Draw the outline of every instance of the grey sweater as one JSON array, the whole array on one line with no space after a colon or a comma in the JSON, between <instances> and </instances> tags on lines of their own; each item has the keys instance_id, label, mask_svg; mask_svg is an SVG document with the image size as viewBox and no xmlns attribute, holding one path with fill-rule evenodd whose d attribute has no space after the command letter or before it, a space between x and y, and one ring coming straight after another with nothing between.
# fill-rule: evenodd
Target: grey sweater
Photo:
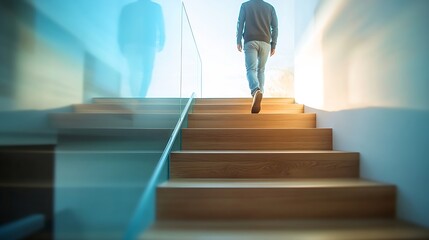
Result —
<instances>
[{"instance_id":1,"label":"grey sweater","mask_svg":"<svg viewBox=\"0 0 429 240\"><path fill-rule=\"evenodd\" d=\"M242 4L241 7L237 25L237 44L242 44L242 39L244 36L244 42L253 41L253 40L262 41L266 42L270 44L272 48L276 48L278 33L278 21L277 17L276 12L273 6L267 3L262 0L251 0Z\"/></svg>"}]
</instances>

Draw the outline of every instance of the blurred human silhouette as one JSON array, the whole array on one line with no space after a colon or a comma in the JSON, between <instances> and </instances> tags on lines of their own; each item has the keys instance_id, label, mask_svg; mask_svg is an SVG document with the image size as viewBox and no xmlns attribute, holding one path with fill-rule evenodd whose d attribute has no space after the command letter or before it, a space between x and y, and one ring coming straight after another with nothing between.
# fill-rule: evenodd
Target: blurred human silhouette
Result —
<instances>
[{"instance_id":1,"label":"blurred human silhouette","mask_svg":"<svg viewBox=\"0 0 429 240\"><path fill-rule=\"evenodd\" d=\"M127 61L128 65L128 81L131 92L134 97L145 97L151 82L153 71L156 52L162 51L165 41L164 21L163 16L162 9L160 5L150 0L138 0L124 6L121 12L119 22L118 40L120 49Z\"/></svg>"}]
</instances>

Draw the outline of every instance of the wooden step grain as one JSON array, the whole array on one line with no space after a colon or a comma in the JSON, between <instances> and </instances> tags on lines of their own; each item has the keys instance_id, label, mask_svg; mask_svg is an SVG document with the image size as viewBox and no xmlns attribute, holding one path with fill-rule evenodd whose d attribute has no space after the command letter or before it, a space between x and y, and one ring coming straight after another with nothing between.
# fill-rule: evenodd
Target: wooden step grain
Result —
<instances>
[{"instance_id":1,"label":"wooden step grain","mask_svg":"<svg viewBox=\"0 0 429 240\"><path fill-rule=\"evenodd\" d=\"M222 113L243 114L250 114L251 108L251 103L247 104L241 103L232 103L230 104L195 104L193 107L193 113ZM273 104L269 103L265 103L264 100L261 104L261 110L260 114L273 113L279 113L283 114L292 113L304 113L304 105L300 104L281 104L275 103Z\"/></svg>"},{"instance_id":2,"label":"wooden step grain","mask_svg":"<svg viewBox=\"0 0 429 240\"><path fill-rule=\"evenodd\" d=\"M357 153L326 151L184 151L180 152L172 152L170 159L170 172L171 178L357 178L359 175L359 154Z\"/></svg>"},{"instance_id":3,"label":"wooden step grain","mask_svg":"<svg viewBox=\"0 0 429 240\"><path fill-rule=\"evenodd\" d=\"M216 239L241 240L245 239L254 240L283 240L287 239L300 240L312 239L347 240L411 240L409 239L420 240L429 239L429 230L399 220L383 219L343 220L313 220L299 221L295 220L271 221L159 221L139 238L141 240L196 240L207 239L207 236L212 236Z\"/></svg>"},{"instance_id":4,"label":"wooden step grain","mask_svg":"<svg viewBox=\"0 0 429 240\"><path fill-rule=\"evenodd\" d=\"M251 98L197 98L196 100L196 104L203 105L216 105L235 104L252 104L253 99ZM295 103L295 99L291 98L263 98L263 102L265 103L278 104L293 104Z\"/></svg>"},{"instance_id":5,"label":"wooden step grain","mask_svg":"<svg viewBox=\"0 0 429 240\"><path fill-rule=\"evenodd\" d=\"M304 179L279 180L267 179L263 180L241 179L173 179L159 186L157 190L157 219L162 220L247 220L288 219L313 219L317 218L332 219L339 219L386 218L395 218L396 189L394 186L357 179Z\"/></svg>"},{"instance_id":6,"label":"wooden step grain","mask_svg":"<svg viewBox=\"0 0 429 240\"><path fill-rule=\"evenodd\" d=\"M320 128L316 129L221 129L199 128L187 128L182 130L182 149L185 150L332 150L332 129L324 129Z\"/></svg>"},{"instance_id":7,"label":"wooden step grain","mask_svg":"<svg viewBox=\"0 0 429 240\"><path fill-rule=\"evenodd\" d=\"M309 114L197 114L189 114L188 121L188 127L191 128L316 128L316 114L311 113Z\"/></svg>"}]
</instances>

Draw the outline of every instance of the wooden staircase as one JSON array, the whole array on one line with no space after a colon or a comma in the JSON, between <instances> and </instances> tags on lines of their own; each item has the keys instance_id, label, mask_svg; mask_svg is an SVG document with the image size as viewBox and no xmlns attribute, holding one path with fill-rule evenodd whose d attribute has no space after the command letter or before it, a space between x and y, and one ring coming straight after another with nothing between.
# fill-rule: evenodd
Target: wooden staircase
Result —
<instances>
[{"instance_id":1,"label":"wooden staircase","mask_svg":"<svg viewBox=\"0 0 429 240\"><path fill-rule=\"evenodd\" d=\"M140 239L339 239L429 239L429 231L395 219L396 189L393 185L365 180L359 178L359 153L333 151L332 129L324 129L316 128L316 114L304 113L303 105L295 104L293 99L263 99L261 114L250 114L251 99L198 99L189 118L188 128L182 130L182 151L171 153L170 180L157 188L157 221Z\"/></svg>"}]
</instances>

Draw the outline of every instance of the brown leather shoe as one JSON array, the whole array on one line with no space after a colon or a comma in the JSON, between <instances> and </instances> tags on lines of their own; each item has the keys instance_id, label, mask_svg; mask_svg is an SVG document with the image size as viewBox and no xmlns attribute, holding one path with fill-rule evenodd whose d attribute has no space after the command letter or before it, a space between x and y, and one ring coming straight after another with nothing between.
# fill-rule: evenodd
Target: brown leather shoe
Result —
<instances>
[{"instance_id":1,"label":"brown leather shoe","mask_svg":"<svg viewBox=\"0 0 429 240\"><path fill-rule=\"evenodd\" d=\"M254 95L253 100L251 111L252 114L256 114L260 112L261 108L261 103L263 96L262 92L259 90L257 90Z\"/></svg>"}]
</instances>

